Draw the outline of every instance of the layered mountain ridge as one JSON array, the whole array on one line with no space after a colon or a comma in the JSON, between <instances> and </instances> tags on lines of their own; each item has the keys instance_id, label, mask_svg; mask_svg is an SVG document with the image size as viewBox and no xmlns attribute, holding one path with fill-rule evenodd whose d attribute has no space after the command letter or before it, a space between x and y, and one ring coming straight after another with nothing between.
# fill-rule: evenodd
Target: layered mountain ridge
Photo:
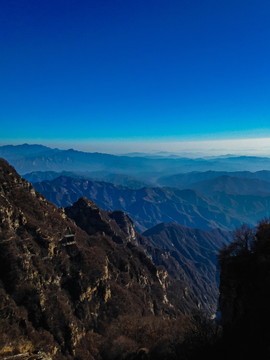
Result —
<instances>
[{"instance_id":1,"label":"layered mountain ridge","mask_svg":"<svg viewBox=\"0 0 270 360\"><path fill-rule=\"evenodd\" d=\"M10 145L0 146L0 156L9 161L16 169L21 174L36 171L108 171L112 173L135 175L141 174L140 178L153 180L165 175L169 176L174 174L195 171L206 171L210 170L221 171L238 171L242 170L249 171L270 170L270 159L266 157L235 156L229 156L210 159L202 158L198 158L194 159L183 157L172 158L168 157L157 158L139 157L119 156L101 153L88 153L71 149L67 150L54 149L39 145L32 145L25 144L16 146Z\"/></svg>"},{"instance_id":2,"label":"layered mountain ridge","mask_svg":"<svg viewBox=\"0 0 270 360\"><path fill-rule=\"evenodd\" d=\"M177 222L181 225L208 230L219 228L223 230L231 231L245 223L255 226L257 221L268 216L270 205L270 196L247 195L229 194L221 192L214 193L210 196L205 195L189 189L183 190L172 188L152 188L132 189L103 182L97 182L85 179L66 177L62 176L51 181L45 181L38 183L34 183L34 187L52 202L58 206L68 206L77 201L80 197L84 196L96 202L98 206L105 210L113 210L118 209L123 211L129 215L135 223L138 230L142 232L162 222L167 223Z\"/></svg>"}]
</instances>

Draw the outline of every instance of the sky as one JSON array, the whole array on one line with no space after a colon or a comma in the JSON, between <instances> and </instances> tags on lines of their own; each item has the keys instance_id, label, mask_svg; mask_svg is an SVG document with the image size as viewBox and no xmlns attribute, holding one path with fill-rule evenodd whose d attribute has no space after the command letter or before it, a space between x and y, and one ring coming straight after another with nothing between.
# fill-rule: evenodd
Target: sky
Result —
<instances>
[{"instance_id":1,"label":"sky","mask_svg":"<svg viewBox=\"0 0 270 360\"><path fill-rule=\"evenodd\" d=\"M219 148L226 153L236 151L248 153L270 153L270 58L270 1L264 0L108 0L8 0L0 3L0 144L37 143L95 151L117 152L170 150L175 151L205 151L210 153Z\"/></svg>"}]
</instances>

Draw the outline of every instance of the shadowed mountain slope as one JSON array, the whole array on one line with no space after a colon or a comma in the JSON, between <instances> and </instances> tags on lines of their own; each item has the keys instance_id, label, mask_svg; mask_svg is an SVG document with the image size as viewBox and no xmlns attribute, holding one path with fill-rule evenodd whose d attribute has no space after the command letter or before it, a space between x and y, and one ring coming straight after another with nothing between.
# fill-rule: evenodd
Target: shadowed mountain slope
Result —
<instances>
[{"instance_id":1,"label":"shadowed mountain slope","mask_svg":"<svg viewBox=\"0 0 270 360\"><path fill-rule=\"evenodd\" d=\"M217 230L206 231L197 229L193 229L182 226L178 224L160 224L142 234L152 245L162 251L162 255L159 259L159 261L167 257L173 258L176 261L170 261L171 267L167 266L168 270L176 279L181 273L177 268L183 269L185 273L184 281L189 284L193 292L200 302L203 307L207 306L208 313L213 314L216 312L219 292L218 285L219 275L217 269L217 255L219 251L224 245L228 245L231 241L232 237L230 233Z\"/></svg>"},{"instance_id":2,"label":"shadowed mountain slope","mask_svg":"<svg viewBox=\"0 0 270 360\"><path fill-rule=\"evenodd\" d=\"M66 214L75 221L78 226L83 229L89 234L95 234L97 229L110 235L115 242L122 243L124 239L131 244L138 244L143 250L152 260L156 266L163 266L173 278L180 281L183 286L188 285L185 289L186 296L190 294L198 306L209 316L213 315L216 311L218 295L217 280L217 259L216 255L223 245L227 245L231 240L231 234L220 230L206 231L184 227L177 224L161 224L145 232L143 236L135 232L133 223L129 216L121 211L106 212L97 207L93 202L85 198L81 198L70 207L65 208Z\"/></svg>"},{"instance_id":3,"label":"shadowed mountain slope","mask_svg":"<svg viewBox=\"0 0 270 360\"><path fill-rule=\"evenodd\" d=\"M0 342L1 354L26 354L39 350L45 352L48 357L55 359L100 359L98 346L104 337L109 324L124 316L132 318L157 317L161 321L178 317L185 313L189 313L197 306L190 295L185 295L185 285L170 278L164 268L159 270L146 255L134 243L134 233L125 224L124 215L115 213L110 217L104 214L91 202L82 198L73 208L83 213L91 209L91 217L95 220L88 234L77 226L62 210L57 208L36 191L26 180L22 179L6 161L0 159L0 323L1 331Z\"/></svg>"}]
</instances>

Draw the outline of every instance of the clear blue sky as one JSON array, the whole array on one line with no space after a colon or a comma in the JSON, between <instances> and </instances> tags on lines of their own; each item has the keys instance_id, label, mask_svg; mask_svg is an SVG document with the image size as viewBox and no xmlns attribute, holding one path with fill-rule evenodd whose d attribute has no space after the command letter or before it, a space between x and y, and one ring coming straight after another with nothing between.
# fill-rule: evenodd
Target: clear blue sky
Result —
<instances>
[{"instance_id":1,"label":"clear blue sky","mask_svg":"<svg viewBox=\"0 0 270 360\"><path fill-rule=\"evenodd\" d=\"M156 139L204 140L205 139L270 136L270 0L141 0L9 0L1 2L0 9L0 118L1 124L0 141L71 141L129 139L145 141Z\"/></svg>"}]
</instances>

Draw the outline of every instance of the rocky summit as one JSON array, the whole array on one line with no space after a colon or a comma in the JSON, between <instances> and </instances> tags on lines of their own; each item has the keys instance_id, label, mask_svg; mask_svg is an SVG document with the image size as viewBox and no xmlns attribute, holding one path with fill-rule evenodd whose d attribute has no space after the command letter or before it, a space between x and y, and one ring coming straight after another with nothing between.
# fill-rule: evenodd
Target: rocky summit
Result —
<instances>
[{"instance_id":1,"label":"rocky summit","mask_svg":"<svg viewBox=\"0 0 270 360\"><path fill-rule=\"evenodd\" d=\"M145 354L149 350L138 350L143 346L153 347L161 338L177 328L177 334L181 337L192 326L189 315L196 306L196 302L186 291L186 284L174 281L168 274L164 267L157 267L137 244L134 227L130 219L122 212L105 213L85 197L66 210L57 208L36 191L30 183L20 177L6 161L1 159L0 164L0 326L2 334L0 338L0 358L11 358L17 356L24 358L75 359L107 359L120 358L117 353Z\"/></svg>"}]
</instances>

